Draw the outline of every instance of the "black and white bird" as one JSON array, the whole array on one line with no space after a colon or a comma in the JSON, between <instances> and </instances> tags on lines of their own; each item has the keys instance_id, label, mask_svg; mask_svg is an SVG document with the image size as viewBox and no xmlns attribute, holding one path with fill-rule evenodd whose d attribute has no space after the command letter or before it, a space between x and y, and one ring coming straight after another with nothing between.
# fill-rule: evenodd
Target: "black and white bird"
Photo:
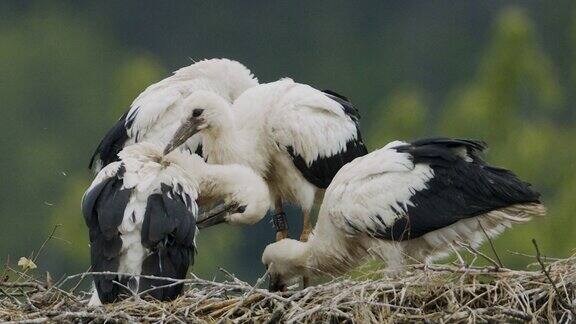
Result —
<instances>
[{"instance_id":1,"label":"black and white bird","mask_svg":"<svg viewBox=\"0 0 576 324\"><path fill-rule=\"evenodd\" d=\"M196 134L201 134L203 141L203 153L208 162L222 164L236 163L250 167L266 180L271 192L276 212L275 223L278 239L287 237L287 228L281 203L290 202L303 209L304 225L300 239L306 241L312 228L308 219L315 200L320 199L324 189L328 187L334 176L342 166L367 152L359 130L359 113L347 98L331 91L322 91L286 78L272 83L258 85L247 90L235 101L231 109L229 102L211 92L197 91L185 100L184 104L188 110L188 117L184 124L176 131L174 139L166 148L165 153L177 147Z\"/></svg>"},{"instance_id":2,"label":"black and white bird","mask_svg":"<svg viewBox=\"0 0 576 324\"><path fill-rule=\"evenodd\" d=\"M461 243L477 246L488 236L495 236L513 224L526 222L533 216L544 216L546 211L540 200L540 195L510 171L487 165L478 154L485 149L485 144L478 141L438 138L420 140L410 143L395 141L376 151L353 161L342 168L327 189L316 226L308 242L286 239L267 246L261 258L270 275L270 289L281 290L301 276L305 277L323 274L342 274L371 256L381 257L389 266L399 266L407 259L427 262L449 253Z\"/></svg>"},{"instance_id":3,"label":"black and white bird","mask_svg":"<svg viewBox=\"0 0 576 324\"><path fill-rule=\"evenodd\" d=\"M183 101L191 94L199 90L210 91L223 100L231 103L245 90L258 84L258 80L254 76L251 71L239 62L227 59L210 59L200 61L177 70L174 74L148 87L134 100L129 109L105 135L94 152L89 167L97 172L103 167L110 163L118 160L117 154L126 146L144 141L157 143L159 145L166 145L180 124L186 110L183 105ZM187 141L183 147L191 152L201 153L201 140L199 136L195 136Z\"/></svg>"},{"instance_id":4,"label":"black and white bird","mask_svg":"<svg viewBox=\"0 0 576 324\"><path fill-rule=\"evenodd\" d=\"M215 218L234 223L235 218L252 218L255 223L269 210L270 200L267 184L249 168L238 165L210 165L205 163L201 157L187 152L175 151L166 156L162 156L162 148L148 143L130 145L119 153L119 161L111 163L100 171L83 197L82 211L89 230L92 272L112 272L124 274L94 275L95 291L89 305L114 302L123 294L131 295L127 288L135 292L143 292L153 287L157 287L171 283L163 280L153 280L137 277L144 275L182 279L186 277L189 264L193 260L196 249L195 240L197 230L198 212L197 202L224 199L227 209L217 209L207 214L205 221L211 223ZM153 297L162 300L172 300L182 292L182 284L151 290L149 294Z\"/></svg>"}]
</instances>

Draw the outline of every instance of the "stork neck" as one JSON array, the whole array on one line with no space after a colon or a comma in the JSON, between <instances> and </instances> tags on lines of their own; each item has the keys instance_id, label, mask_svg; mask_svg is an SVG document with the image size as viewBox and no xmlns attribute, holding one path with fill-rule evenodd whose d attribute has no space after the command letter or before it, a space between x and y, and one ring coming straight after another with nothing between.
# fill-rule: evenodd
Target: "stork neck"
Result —
<instances>
[{"instance_id":1,"label":"stork neck","mask_svg":"<svg viewBox=\"0 0 576 324\"><path fill-rule=\"evenodd\" d=\"M209 199L216 197L220 193L222 192L221 188L226 179L220 179L223 178L227 178L225 173L226 169L218 165L212 165L206 164L203 169L201 173L200 183L199 185L200 191L200 195Z\"/></svg>"},{"instance_id":2,"label":"stork neck","mask_svg":"<svg viewBox=\"0 0 576 324\"><path fill-rule=\"evenodd\" d=\"M214 164L239 164L251 167L256 170L258 169L252 164L252 160L250 157L256 152L253 148L253 143L247 139L243 132L232 125L231 127L221 129L219 133L215 134L209 134L203 138L203 149L208 162Z\"/></svg>"}]
</instances>

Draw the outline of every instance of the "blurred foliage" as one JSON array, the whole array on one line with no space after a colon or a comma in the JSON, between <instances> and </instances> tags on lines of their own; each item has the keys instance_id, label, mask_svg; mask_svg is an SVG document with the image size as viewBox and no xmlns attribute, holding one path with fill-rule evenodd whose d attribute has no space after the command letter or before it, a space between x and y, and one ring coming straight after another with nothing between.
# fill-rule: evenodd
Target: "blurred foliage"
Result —
<instances>
[{"instance_id":1,"label":"blurred foliage","mask_svg":"<svg viewBox=\"0 0 576 324\"><path fill-rule=\"evenodd\" d=\"M146 11L135 1L104 1L98 6L82 2L3 1L0 5L0 120L2 157L0 203L0 261L15 260L37 249L56 224L64 224L37 261L39 268L59 274L83 271L89 266L86 228L79 210L80 199L92 176L86 167L94 146L140 91L174 69L205 57L231 57L246 63L264 83L286 75L321 88L331 88L352 98L362 112L363 134L371 150L397 138L408 140L425 136L448 136L484 139L491 146L485 157L490 162L513 170L542 192L550 217L514 228L494 241L506 266L522 267L533 260L506 251L532 253L530 238L535 237L548 255L561 257L573 253L576 244L571 235L576 229L573 194L576 190L576 114L573 104L576 76L576 8L570 0L547 3L524 3L522 7L467 1L446 5L369 1L354 6L344 0L276 5L259 2L241 5L229 0L218 4L175 2L172 7L146 1ZM194 270L204 277L212 276L221 265L247 280L254 280L262 271L259 254L274 235L266 220L256 226L244 229L225 227L204 231L199 235L199 251ZM244 19L236 14L242 10L261 14ZM306 33L291 28L296 24L305 27Z\"/></svg>"},{"instance_id":2,"label":"blurred foliage","mask_svg":"<svg viewBox=\"0 0 576 324\"><path fill-rule=\"evenodd\" d=\"M366 138L368 146L370 150L381 148L382 144L397 139L406 139L420 137L425 135L427 127L428 113L428 109L425 104L422 92L412 87L406 87L393 90L382 104L376 106L376 109L381 112L382 127L373 128Z\"/></svg>"}]
</instances>

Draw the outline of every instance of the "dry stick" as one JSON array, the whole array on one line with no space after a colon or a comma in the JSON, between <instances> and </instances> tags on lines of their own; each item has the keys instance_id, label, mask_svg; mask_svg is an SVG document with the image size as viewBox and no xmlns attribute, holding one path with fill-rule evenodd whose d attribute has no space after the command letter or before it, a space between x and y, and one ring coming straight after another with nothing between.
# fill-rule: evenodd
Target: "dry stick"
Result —
<instances>
[{"instance_id":1,"label":"dry stick","mask_svg":"<svg viewBox=\"0 0 576 324\"><path fill-rule=\"evenodd\" d=\"M107 316L96 310L92 319L83 318L87 321L126 321L125 311L135 317L128 322L137 321L164 322L208 319L208 313L224 314L239 304L239 310L233 313L234 322L247 321L259 321L282 318L287 321L321 321L333 316L344 318L343 312L355 319L375 322L386 319L401 321L443 320L448 316L443 310L442 303L426 302L446 290L452 293L447 299L454 318L469 316L475 321L503 320L510 315L527 320L532 316L537 320L552 320L561 316L565 319L572 316L568 309L555 301L559 295L550 287L548 278L540 271L518 271L503 269L471 267L464 269L448 265L429 265L425 273L420 271L425 265L407 266L405 276L398 282L387 277L364 282L342 279L294 293L280 295L256 288L237 280L233 282L221 283L198 279L180 281L189 288L184 296L173 303L141 303L131 300L106 307ZM55 295L60 301L35 313L28 313L25 302L18 306L7 297L4 302L7 308L0 307L0 320L17 319L29 321L38 318L50 320L62 313L68 313L57 320L70 320L74 314L82 315L83 307L69 302L61 295ZM558 282L558 290L568 297L574 290L574 286L570 284L563 286L561 282L573 280L576 270L575 257L557 263L549 269L550 277L554 276ZM482 283L463 284L450 274L460 274L466 278L479 274L487 274L494 278L496 285L485 284L486 288L493 289L494 293L485 292ZM394 290L404 288L404 282L411 283L410 288L402 289L405 296L405 305L400 307L399 296L393 299ZM211 309L200 317L187 315L199 310L195 305L211 305ZM542 309L532 311L527 298L545 301ZM223 292L230 292L239 297L228 299ZM270 312L267 300L278 308ZM411 307L419 308L424 306L421 313L406 308ZM289 303L285 309L278 309L280 303ZM227 301L226 306L213 304L223 300ZM197 303L211 296L215 297L201 303ZM240 302L243 296L249 296L245 302ZM377 303L391 303L391 305L377 305ZM539 298L541 289L544 296ZM10 286L10 290L19 288ZM366 307L357 307L363 303ZM49 305L41 303L41 307Z\"/></svg>"},{"instance_id":2,"label":"dry stick","mask_svg":"<svg viewBox=\"0 0 576 324\"><path fill-rule=\"evenodd\" d=\"M15 321L9 321L3 323L7 324L29 324L40 323L44 323L49 320L47 317L43 317L39 318L27 320Z\"/></svg>"},{"instance_id":3,"label":"dry stick","mask_svg":"<svg viewBox=\"0 0 576 324\"><path fill-rule=\"evenodd\" d=\"M173 282L167 284L158 286L154 286L150 288L136 294L137 293L134 293L133 297L137 297L139 298L153 291L154 291L166 288L170 288L184 283L178 282Z\"/></svg>"},{"instance_id":4,"label":"dry stick","mask_svg":"<svg viewBox=\"0 0 576 324\"><path fill-rule=\"evenodd\" d=\"M236 305L235 307L226 314L226 317L232 316L244 303L246 300L264 281L269 272L268 268L263 276L259 278L255 284Z\"/></svg>"},{"instance_id":5,"label":"dry stick","mask_svg":"<svg viewBox=\"0 0 576 324\"><path fill-rule=\"evenodd\" d=\"M110 275L131 276L150 279L168 281L172 283L161 287L155 287L160 288L168 286L172 286L178 284L198 284L229 289L244 290L253 290L258 292L261 294L283 302L289 302L287 299L278 294L271 293L263 289L258 289L247 284L239 280L237 280L236 284L214 282L199 278L191 279L178 279L147 275L141 275L116 272L87 272L69 276L62 281L58 286L60 287L67 282L75 278L90 275Z\"/></svg>"},{"instance_id":6,"label":"dry stick","mask_svg":"<svg viewBox=\"0 0 576 324\"><path fill-rule=\"evenodd\" d=\"M234 282L248 285L248 283L240 280L236 276L225 269L221 267L219 267L218 270L219 271L223 273L228 277L234 281Z\"/></svg>"},{"instance_id":7,"label":"dry stick","mask_svg":"<svg viewBox=\"0 0 576 324\"><path fill-rule=\"evenodd\" d=\"M481 219L477 219L479 225L482 231L486 237L493 252L498 262L499 266L500 267L504 267L502 262L498 254L491 238L490 238L480 220Z\"/></svg>"},{"instance_id":8,"label":"dry stick","mask_svg":"<svg viewBox=\"0 0 576 324\"><path fill-rule=\"evenodd\" d=\"M512 270L505 268L483 267L469 267L464 269L457 267L446 265L409 265L408 268L415 270L424 270L436 272L441 272L469 274L479 274L502 275L509 275L511 276L517 274L527 275L529 276L534 274L528 271L522 271Z\"/></svg>"},{"instance_id":9,"label":"dry stick","mask_svg":"<svg viewBox=\"0 0 576 324\"><path fill-rule=\"evenodd\" d=\"M538 244L537 243L536 239L533 238L532 241L536 251L536 258L541 267L542 271L552 286L552 287L559 298L558 299L558 300L562 306L570 311L575 318L576 316L576 311L573 306L572 306L563 299L562 300L562 295L556 285L554 281L551 277L549 271L541 259L541 256Z\"/></svg>"},{"instance_id":10,"label":"dry stick","mask_svg":"<svg viewBox=\"0 0 576 324\"><path fill-rule=\"evenodd\" d=\"M14 301L17 305L21 305L20 301L17 298L11 294L10 294L4 290L5 289L0 288L0 293L6 296Z\"/></svg>"},{"instance_id":11,"label":"dry stick","mask_svg":"<svg viewBox=\"0 0 576 324\"><path fill-rule=\"evenodd\" d=\"M47 289L40 284L36 282L0 282L0 287L13 288L33 288L39 291L44 291Z\"/></svg>"},{"instance_id":12,"label":"dry stick","mask_svg":"<svg viewBox=\"0 0 576 324\"><path fill-rule=\"evenodd\" d=\"M465 248L469 252L474 255L479 255L488 261L497 269L503 268L501 264L502 263L498 261L498 262L494 260L485 254L478 250L474 248L469 244L461 243L459 243L459 245Z\"/></svg>"},{"instance_id":13,"label":"dry stick","mask_svg":"<svg viewBox=\"0 0 576 324\"><path fill-rule=\"evenodd\" d=\"M38 258L46 245L54 236L56 231L58 227L62 226L62 224L56 224L49 235L43 242L35 256L32 257L32 262L36 263ZM18 280L22 279L24 275L26 275L29 269L27 269L20 273L20 277L16 280Z\"/></svg>"},{"instance_id":14,"label":"dry stick","mask_svg":"<svg viewBox=\"0 0 576 324\"><path fill-rule=\"evenodd\" d=\"M35 262L36 262L38 258L48 242L53 238L54 238L54 236L58 227L62 226L62 224L56 224L49 235L44 241L40 247L38 251L32 261Z\"/></svg>"},{"instance_id":15,"label":"dry stick","mask_svg":"<svg viewBox=\"0 0 576 324\"><path fill-rule=\"evenodd\" d=\"M127 276L131 276L149 279L158 280L163 280L180 283L184 283L189 282L193 284L194 280L182 279L178 279L148 275L135 274L120 272L114 272L108 271L96 272L92 271L90 272L86 272L68 276L57 286L62 287L65 283L71 280L79 277L83 277L87 275L110 275Z\"/></svg>"},{"instance_id":16,"label":"dry stick","mask_svg":"<svg viewBox=\"0 0 576 324\"><path fill-rule=\"evenodd\" d=\"M226 314L224 318L219 319L222 320L229 319L230 316L245 303L250 303L262 298L264 296L258 295L252 295L245 299L242 299L238 298L233 300L234 302L220 309L218 309L209 314L210 317L215 318L220 316ZM233 308L236 309L236 310L233 310Z\"/></svg>"},{"instance_id":17,"label":"dry stick","mask_svg":"<svg viewBox=\"0 0 576 324\"><path fill-rule=\"evenodd\" d=\"M231 305L236 301L233 299L226 299L228 300L218 301L205 305L196 309L194 312L199 314L208 313L212 310L217 310Z\"/></svg>"},{"instance_id":18,"label":"dry stick","mask_svg":"<svg viewBox=\"0 0 576 324\"><path fill-rule=\"evenodd\" d=\"M87 276L82 276L74 287L70 290L72 294L73 293L76 292L76 291L81 284L85 278ZM85 272L89 271L91 268L90 266Z\"/></svg>"},{"instance_id":19,"label":"dry stick","mask_svg":"<svg viewBox=\"0 0 576 324\"><path fill-rule=\"evenodd\" d=\"M446 320L450 320L452 317L453 316L462 309L469 308L469 305L480 298L481 297L486 294L489 293L489 290L486 290L486 291L478 295L475 295L475 297L471 299L463 305L459 307L456 311L457 312L452 313Z\"/></svg>"},{"instance_id":20,"label":"dry stick","mask_svg":"<svg viewBox=\"0 0 576 324\"><path fill-rule=\"evenodd\" d=\"M531 259L535 259L535 255L528 254L524 253L507 250L506 252L510 254L515 255L526 257ZM544 256L544 260L547 261L549 260L554 261L558 261L563 259L550 257L548 256Z\"/></svg>"},{"instance_id":21,"label":"dry stick","mask_svg":"<svg viewBox=\"0 0 576 324\"><path fill-rule=\"evenodd\" d=\"M29 297L26 293L22 288L19 288L20 292L22 293L26 300L27 304L30 308L35 310L37 311L39 310L32 302Z\"/></svg>"}]
</instances>

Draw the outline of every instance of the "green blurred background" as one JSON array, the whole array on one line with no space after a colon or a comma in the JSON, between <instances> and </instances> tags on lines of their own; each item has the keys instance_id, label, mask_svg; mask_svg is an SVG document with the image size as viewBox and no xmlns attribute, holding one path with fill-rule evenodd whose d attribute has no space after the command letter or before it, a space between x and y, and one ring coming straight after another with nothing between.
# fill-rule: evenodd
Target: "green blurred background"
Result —
<instances>
[{"instance_id":1,"label":"green blurred background","mask_svg":"<svg viewBox=\"0 0 576 324\"><path fill-rule=\"evenodd\" d=\"M541 191L550 214L547 218L510 230L494 242L506 266L520 268L533 260L506 251L532 253L530 238L537 238L545 255L561 257L570 255L576 246L576 217L573 213L576 190L576 116L574 103L576 86L576 6L573 1L255 1L75 1L0 1L0 128L1 132L0 263L13 263L37 250L56 224L62 224L37 260L39 274L49 270L56 277L85 270L89 267L87 233L79 209L81 195L93 177L86 167L94 146L142 89L195 59L226 57L244 62L263 83L287 76L316 87L333 89L350 97L363 114L362 129L371 149L379 148L391 140L437 135L486 139L491 147L487 154L488 162L514 170ZM203 277L212 277L219 265L251 282L263 271L259 259L264 245L273 239L272 227L266 219L256 226L242 229L223 226L200 232L199 253L194 270ZM300 228L293 222L294 235Z\"/></svg>"}]
</instances>

